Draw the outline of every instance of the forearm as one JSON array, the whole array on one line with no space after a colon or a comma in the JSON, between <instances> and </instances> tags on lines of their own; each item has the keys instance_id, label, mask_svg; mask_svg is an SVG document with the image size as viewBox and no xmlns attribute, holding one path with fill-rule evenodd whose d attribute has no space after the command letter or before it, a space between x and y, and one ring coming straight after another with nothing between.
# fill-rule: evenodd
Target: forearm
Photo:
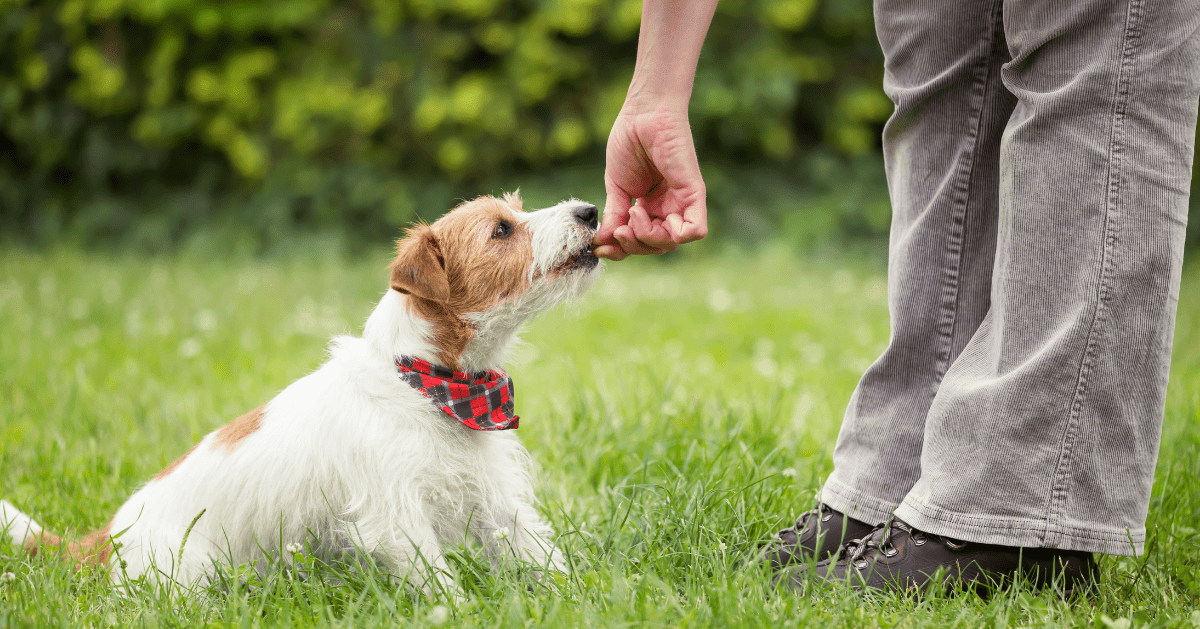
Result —
<instances>
[{"instance_id":1,"label":"forearm","mask_svg":"<svg viewBox=\"0 0 1200 629\"><path fill-rule=\"evenodd\" d=\"M626 100L627 106L655 108L680 106L685 107L691 95L698 58L718 0L644 0L635 70Z\"/></svg>"}]
</instances>

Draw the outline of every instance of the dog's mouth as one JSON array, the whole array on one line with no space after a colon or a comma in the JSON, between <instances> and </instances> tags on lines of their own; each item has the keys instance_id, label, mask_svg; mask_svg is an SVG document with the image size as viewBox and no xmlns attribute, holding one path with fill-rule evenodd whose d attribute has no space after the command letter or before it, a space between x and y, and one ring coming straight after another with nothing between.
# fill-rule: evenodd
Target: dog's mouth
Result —
<instances>
[{"instance_id":1,"label":"dog's mouth","mask_svg":"<svg viewBox=\"0 0 1200 629\"><path fill-rule=\"evenodd\" d=\"M555 267L552 272L555 276L581 270L589 270L597 266L599 262L599 258L593 252L592 247L589 242L569 256L567 260Z\"/></svg>"}]
</instances>

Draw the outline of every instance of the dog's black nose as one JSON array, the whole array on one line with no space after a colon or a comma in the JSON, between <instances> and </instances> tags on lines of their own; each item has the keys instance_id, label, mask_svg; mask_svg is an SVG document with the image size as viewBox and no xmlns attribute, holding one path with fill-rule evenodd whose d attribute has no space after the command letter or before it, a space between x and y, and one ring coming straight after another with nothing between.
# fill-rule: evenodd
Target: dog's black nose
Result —
<instances>
[{"instance_id":1,"label":"dog's black nose","mask_svg":"<svg viewBox=\"0 0 1200 629\"><path fill-rule=\"evenodd\" d=\"M598 211L596 206L588 204L577 207L573 212L576 219L579 223L586 226L590 229L596 229L598 225Z\"/></svg>"}]
</instances>

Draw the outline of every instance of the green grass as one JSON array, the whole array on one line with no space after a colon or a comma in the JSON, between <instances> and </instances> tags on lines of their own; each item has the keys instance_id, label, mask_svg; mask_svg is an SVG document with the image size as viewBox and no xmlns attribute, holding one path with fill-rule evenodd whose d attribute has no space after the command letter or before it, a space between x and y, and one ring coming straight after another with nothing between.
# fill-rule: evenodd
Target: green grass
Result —
<instances>
[{"instance_id":1,"label":"green grass","mask_svg":"<svg viewBox=\"0 0 1200 629\"><path fill-rule=\"evenodd\" d=\"M467 598L463 604L420 598L369 571L325 571L302 583L281 572L249 587L184 598L142 586L117 595L93 574L76 575L52 559L29 560L7 547L0 549L0 569L17 577L0 588L0 627L383 626L432 624L445 605L450 626L614 627L619 626L1075 626L1079 627L1200 626L1200 486L1200 266L1185 272L1162 449L1151 507L1146 556L1102 559L1103 587L1093 603L1063 602L1048 594L1017 590L985 600L972 596L915 600L832 591L800 596L773 596L752 557L758 544L810 504L824 474L843 408L859 374L887 342L885 282L877 263L810 260L771 248L753 255L613 263L588 297L533 322L510 364L519 391L520 434L539 465L539 492L575 568L571 576L532 586L514 574L478 571L469 548L457 554ZM215 427L258 405L321 362L330 334L358 331L385 286L386 251L365 254L354 262L308 252L273 258L113 258L62 250L45 253L0 252L0 493L57 532L85 531L104 523L131 491Z\"/></svg>"}]
</instances>

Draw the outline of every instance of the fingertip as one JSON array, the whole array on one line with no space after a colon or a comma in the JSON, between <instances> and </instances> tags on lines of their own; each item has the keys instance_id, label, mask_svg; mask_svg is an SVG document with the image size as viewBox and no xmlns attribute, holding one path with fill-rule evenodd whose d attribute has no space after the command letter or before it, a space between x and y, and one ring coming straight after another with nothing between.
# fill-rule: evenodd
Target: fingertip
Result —
<instances>
[{"instance_id":1,"label":"fingertip","mask_svg":"<svg viewBox=\"0 0 1200 629\"><path fill-rule=\"evenodd\" d=\"M671 214L665 217L664 224L665 229L672 240L678 241L684 227L683 219L678 214Z\"/></svg>"},{"instance_id":2,"label":"fingertip","mask_svg":"<svg viewBox=\"0 0 1200 629\"><path fill-rule=\"evenodd\" d=\"M631 248L632 244L637 241L634 237L632 227L625 225L616 229L613 233L613 237L616 242L616 247L620 248L626 255L633 252Z\"/></svg>"},{"instance_id":3,"label":"fingertip","mask_svg":"<svg viewBox=\"0 0 1200 629\"><path fill-rule=\"evenodd\" d=\"M619 242L621 248L626 255L652 255L665 253L666 249L655 246L631 235L627 235L623 232L620 232L615 235Z\"/></svg>"},{"instance_id":4,"label":"fingertip","mask_svg":"<svg viewBox=\"0 0 1200 629\"><path fill-rule=\"evenodd\" d=\"M690 243L704 238L707 234L707 228L704 226L698 226L688 225L679 231L676 238L679 243Z\"/></svg>"},{"instance_id":5,"label":"fingertip","mask_svg":"<svg viewBox=\"0 0 1200 629\"><path fill-rule=\"evenodd\" d=\"M627 257L627 254L617 246L613 245L605 245L607 246L598 247L593 251L597 257L607 259L613 261L620 261Z\"/></svg>"},{"instance_id":6,"label":"fingertip","mask_svg":"<svg viewBox=\"0 0 1200 629\"><path fill-rule=\"evenodd\" d=\"M668 251L673 251L679 248L679 243L667 238L657 238L647 237L639 240L642 245L653 249L655 253L664 253Z\"/></svg>"},{"instance_id":7,"label":"fingertip","mask_svg":"<svg viewBox=\"0 0 1200 629\"><path fill-rule=\"evenodd\" d=\"M679 243L687 243L702 239L707 235L707 224L703 217L698 221L691 221L677 215L672 215L667 217L667 229L674 240Z\"/></svg>"},{"instance_id":8,"label":"fingertip","mask_svg":"<svg viewBox=\"0 0 1200 629\"><path fill-rule=\"evenodd\" d=\"M633 235L640 244L655 249L656 254L677 249L679 243L673 238L668 220L657 218L651 219L647 218L643 221L632 221L628 227L632 228Z\"/></svg>"},{"instance_id":9,"label":"fingertip","mask_svg":"<svg viewBox=\"0 0 1200 629\"><path fill-rule=\"evenodd\" d=\"M685 210L682 223L685 227L687 232L692 240L697 240L703 238L708 234L707 219L707 208L705 199L702 193L699 200L690 207Z\"/></svg>"},{"instance_id":10,"label":"fingertip","mask_svg":"<svg viewBox=\"0 0 1200 629\"><path fill-rule=\"evenodd\" d=\"M637 205L629 207L628 216L628 223L639 222L649 222L649 216L644 207Z\"/></svg>"},{"instance_id":11,"label":"fingertip","mask_svg":"<svg viewBox=\"0 0 1200 629\"><path fill-rule=\"evenodd\" d=\"M604 233L603 230L598 230L591 241L590 244L596 247L606 246L607 245L615 245L616 241L612 234L612 229L608 233Z\"/></svg>"}]
</instances>

